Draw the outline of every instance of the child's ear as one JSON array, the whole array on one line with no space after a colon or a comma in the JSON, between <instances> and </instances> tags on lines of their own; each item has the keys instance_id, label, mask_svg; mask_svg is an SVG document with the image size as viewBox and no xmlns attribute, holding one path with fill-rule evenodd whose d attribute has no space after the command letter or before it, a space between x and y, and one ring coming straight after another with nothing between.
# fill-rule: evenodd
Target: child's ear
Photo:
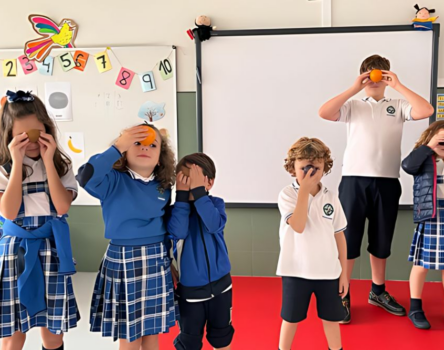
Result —
<instances>
[{"instance_id":1,"label":"child's ear","mask_svg":"<svg viewBox=\"0 0 444 350\"><path fill-rule=\"evenodd\" d=\"M206 189L207 191L211 190L211 189L214 185L214 179L208 179L208 186L207 184Z\"/></svg>"}]
</instances>

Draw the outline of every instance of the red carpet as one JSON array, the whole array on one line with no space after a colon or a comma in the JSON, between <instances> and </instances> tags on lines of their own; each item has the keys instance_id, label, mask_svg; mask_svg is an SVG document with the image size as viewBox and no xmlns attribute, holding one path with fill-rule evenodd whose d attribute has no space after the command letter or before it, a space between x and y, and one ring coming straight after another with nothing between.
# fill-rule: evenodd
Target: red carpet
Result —
<instances>
[{"instance_id":1,"label":"red carpet","mask_svg":"<svg viewBox=\"0 0 444 350\"><path fill-rule=\"evenodd\" d=\"M368 304L367 299L371 285L371 281L352 281L352 324L341 326L343 345L344 350L444 350L444 295L442 283L426 283L423 295L423 307L432 326L430 330L424 331L416 329L407 317L399 317L391 315L379 308ZM233 288L234 301L233 310L233 324L236 330L231 350L277 350L280 328L281 280L277 278L233 277ZM315 304L312 301L307 319L299 325L292 348L294 350L327 350L328 346L324 335L321 322L317 317ZM409 306L409 293L408 282L387 282L387 289L407 310ZM169 334L160 336L160 349L165 350L174 349L172 342L178 332L178 326ZM203 350L212 350L205 339Z\"/></svg>"}]
</instances>

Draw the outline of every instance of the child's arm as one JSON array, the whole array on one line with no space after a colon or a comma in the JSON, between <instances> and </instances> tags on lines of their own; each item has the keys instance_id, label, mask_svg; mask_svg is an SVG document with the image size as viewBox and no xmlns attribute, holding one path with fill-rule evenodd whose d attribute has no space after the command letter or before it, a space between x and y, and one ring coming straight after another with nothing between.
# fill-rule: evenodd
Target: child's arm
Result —
<instances>
[{"instance_id":1,"label":"child's arm","mask_svg":"<svg viewBox=\"0 0 444 350\"><path fill-rule=\"evenodd\" d=\"M321 118L332 121L337 121L340 117L340 109L348 100L359 92L372 82L369 78L370 71L360 75L349 89L325 103L325 104L321 106L318 113Z\"/></svg>"},{"instance_id":2,"label":"child's arm","mask_svg":"<svg viewBox=\"0 0 444 350\"><path fill-rule=\"evenodd\" d=\"M170 207L168 216L167 225L167 229L168 233L176 239L184 239L188 236L189 220L190 211L189 196L189 190L190 182L189 178L185 176L182 172L177 173L176 186L176 203Z\"/></svg>"},{"instance_id":3,"label":"child's arm","mask_svg":"<svg viewBox=\"0 0 444 350\"><path fill-rule=\"evenodd\" d=\"M102 200L106 197L110 188L116 179L115 174L112 170L115 162L121 158L123 153L127 151L131 146L147 137L147 129L144 127L137 126L123 131L122 134L113 146L103 153L91 157L88 162L79 169L78 174L76 178L80 185L82 187L93 196Z\"/></svg>"},{"instance_id":4,"label":"child's arm","mask_svg":"<svg viewBox=\"0 0 444 350\"><path fill-rule=\"evenodd\" d=\"M349 286L347 266L347 246L345 237L344 232L347 226L347 221L341 204L338 197L336 198L335 211L334 216L333 223L335 234L335 239L338 250L340 263L342 270L340 277L339 289L338 294L343 298L347 295Z\"/></svg>"},{"instance_id":5,"label":"child's arm","mask_svg":"<svg viewBox=\"0 0 444 350\"><path fill-rule=\"evenodd\" d=\"M53 203L58 215L63 215L67 213L73 200L73 191L65 188L58 174L54 164L54 154L57 147L56 143L52 136L52 135L42 132L39 141L40 149L40 153L45 166L51 199Z\"/></svg>"},{"instance_id":6,"label":"child's arm","mask_svg":"<svg viewBox=\"0 0 444 350\"><path fill-rule=\"evenodd\" d=\"M22 202L23 162L26 147L29 142L28 135L24 133L15 137L8 146L10 151L12 160L12 168L7 186L0 198L0 211L3 217L10 220L14 220L17 216Z\"/></svg>"},{"instance_id":7,"label":"child's arm","mask_svg":"<svg viewBox=\"0 0 444 350\"><path fill-rule=\"evenodd\" d=\"M115 175L112 171L114 163L122 156L120 152L114 145L105 152L91 157L88 162L79 168L76 178L80 186L84 188L88 193L97 198L102 200L107 196L109 189L116 180Z\"/></svg>"},{"instance_id":8,"label":"child's arm","mask_svg":"<svg viewBox=\"0 0 444 350\"><path fill-rule=\"evenodd\" d=\"M423 98L414 92L409 89L400 82L396 74L390 71L383 70L383 77L387 78L381 81L391 87L403 95L412 107L411 114L412 119L417 120L424 119L429 117L433 115L434 109L432 105Z\"/></svg>"},{"instance_id":9,"label":"child's arm","mask_svg":"<svg viewBox=\"0 0 444 350\"><path fill-rule=\"evenodd\" d=\"M227 216L225 212L225 204L223 200L216 197L214 203L208 196L206 188L210 183L207 177L203 175L202 169L193 163L190 169L190 189L195 201L195 206L199 215L207 229L210 233L216 233L222 230L225 226L227 220Z\"/></svg>"},{"instance_id":10,"label":"child's arm","mask_svg":"<svg viewBox=\"0 0 444 350\"><path fill-rule=\"evenodd\" d=\"M318 186L323 174L323 171L317 171L314 176L311 176L313 169L310 169L307 173L304 178L300 183L300 187L298 193L298 197L295 209L292 216L286 221L292 228L296 233L302 234L305 229L307 221L308 215L308 205L310 192Z\"/></svg>"},{"instance_id":11,"label":"child's arm","mask_svg":"<svg viewBox=\"0 0 444 350\"><path fill-rule=\"evenodd\" d=\"M209 232L214 234L223 230L227 221L227 216L225 210L225 204L223 200L219 198L214 198L214 202L209 198L207 193L204 187L198 187L191 190L192 193L195 199L195 206L198 213L202 221Z\"/></svg>"},{"instance_id":12,"label":"child's arm","mask_svg":"<svg viewBox=\"0 0 444 350\"><path fill-rule=\"evenodd\" d=\"M413 175L417 175L420 171L421 166L426 160L428 158L434 154L434 150L429 147L424 145L416 149L411 152L402 162L402 167L404 171L408 174Z\"/></svg>"},{"instance_id":13,"label":"child's arm","mask_svg":"<svg viewBox=\"0 0 444 350\"><path fill-rule=\"evenodd\" d=\"M339 295L344 298L348 292L348 288L349 284L347 274L347 248L345 236L343 230L335 234L335 238L338 249L339 254L339 258L342 269L341 276L340 275Z\"/></svg>"}]
</instances>

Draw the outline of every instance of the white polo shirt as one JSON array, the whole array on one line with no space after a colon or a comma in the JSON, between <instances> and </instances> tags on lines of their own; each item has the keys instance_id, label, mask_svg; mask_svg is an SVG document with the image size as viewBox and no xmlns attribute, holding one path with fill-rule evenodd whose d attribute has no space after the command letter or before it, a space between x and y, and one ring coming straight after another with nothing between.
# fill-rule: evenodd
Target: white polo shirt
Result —
<instances>
[{"instance_id":1,"label":"white polo shirt","mask_svg":"<svg viewBox=\"0 0 444 350\"><path fill-rule=\"evenodd\" d=\"M25 216L29 217L34 216L50 216L51 214L49 200L49 196L44 192L39 193L33 193L25 195L23 197L25 212ZM32 168L32 174L23 181L23 184L37 182L43 182L47 180L46 170L42 158L36 161L25 156L23 162L25 164ZM73 191L73 197L76 198L78 191L78 187L72 168L70 168L65 176L60 179L66 189ZM3 168L0 166L0 193L6 192L5 191L9 181ZM31 171L27 168L28 172Z\"/></svg>"},{"instance_id":2,"label":"white polo shirt","mask_svg":"<svg viewBox=\"0 0 444 350\"><path fill-rule=\"evenodd\" d=\"M348 223L337 195L323 186L316 196L309 195L308 216L305 228L302 233L296 233L287 222L295 210L298 197L299 186L296 180L292 185L285 187L279 195L278 204L281 215L280 228L280 248L281 248L277 270L277 275L296 277L315 280L331 280L339 278L342 271L339 259L339 254L335 238L335 234L345 230Z\"/></svg>"},{"instance_id":3,"label":"white polo shirt","mask_svg":"<svg viewBox=\"0 0 444 350\"><path fill-rule=\"evenodd\" d=\"M400 174L401 152L401 142L404 122L412 120L411 114L412 106L405 100L384 98L378 102L370 97L359 100L348 100L341 108L339 122L347 123L347 145L344 156L342 176L355 176L399 178Z\"/></svg>"}]
</instances>

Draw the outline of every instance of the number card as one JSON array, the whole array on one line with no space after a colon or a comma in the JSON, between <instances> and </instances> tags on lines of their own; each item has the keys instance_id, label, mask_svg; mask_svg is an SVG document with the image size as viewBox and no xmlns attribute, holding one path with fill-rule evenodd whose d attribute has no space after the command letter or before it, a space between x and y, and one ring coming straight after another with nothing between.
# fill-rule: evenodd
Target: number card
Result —
<instances>
[{"instance_id":1,"label":"number card","mask_svg":"<svg viewBox=\"0 0 444 350\"><path fill-rule=\"evenodd\" d=\"M98 69L100 73L103 73L112 69L112 66L110 61L106 50L102 52L95 55L95 61Z\"/></svg>"},{"instance_id":2,"label":"number card","mask_svg":"<svg viewBox=\"0 0 444 350\"><path fill-rule=\"evenodd\" d=\"M131 84L135 74L134 72L128 69L122 67L119 73L116 81L116 85L124 89L128 90Z\"/></svg>"},{"instance_id":3,"label":"number card","mask_svg":"<svg viewBox=\"0 0 444 350\"><path fill-rule=\"evenodd\" d=\"M89 54L83 51L77 51L74 53L74 57L75 65L76 63L75 69L80 71L84 71L85 67L86 67L87 61L89 57Z\"/></svg>"},{"instance_id":4,"label":"number card","mask_svg":"<svg viewBox=\"0 0 444 350\"><path fill-rule=\"evenodd\" d=\"M163 80L167 80L173 77L173 69L168 59L165 59L159 62L159 70Z\"/></svg>"},{"instance_id":5,"label":"number card","mask_svg":"<svg viewBox=\"0 0 444 350\"><path fill-rule=\"evenodd\" d=\"M69 52L68 52L58 56L58 59L61 65L63 70L66 72L74 68L75 68L76 65L71 53Z\"/></svg>"},{"instance_id":6,"label":"number card","mask_svg":"<svg viewBox=\"0 0 444 350\"><path fill-rule=\"evenodd\" d=\"M156 90L155 80L154 79L154 75L152 71L148 71L141 74L139 74L139 77L141 84L143 92L147 92L151 91Z\"/></svg>"},{"instance_id":7,"label":"number card","mask_svg":"<svg viewBox=\"0 0 444 350\"><path fill-rule=\"evenodd\" d=\"M39 73L43 75L52 76L53 72L54 62L54 58L48 55L42 63L37 63L39 71Z\"/></svg>"},{"instance_id":8,"label":"number card","mask_svg":"<svg viewBox=\"0 0 444 350\"><path fill-rule=\"evenodd\" d=\"M17 60L15 59L6 59L2 61L3 72L3 76L6 77L16 77L17 75Z\"/></svg>"},{"instance_id":9,"label":"number card","mask_svg":"<svg viewBox=\"0 0 444 350\"><path fill-rule=\"evenodd\" d=\"M23 70L26 75L30 74L38 70L38 69L34 61L30 61L26 55L23 55L18 58L21 64Z\"/></svg>"}]
</instances>

